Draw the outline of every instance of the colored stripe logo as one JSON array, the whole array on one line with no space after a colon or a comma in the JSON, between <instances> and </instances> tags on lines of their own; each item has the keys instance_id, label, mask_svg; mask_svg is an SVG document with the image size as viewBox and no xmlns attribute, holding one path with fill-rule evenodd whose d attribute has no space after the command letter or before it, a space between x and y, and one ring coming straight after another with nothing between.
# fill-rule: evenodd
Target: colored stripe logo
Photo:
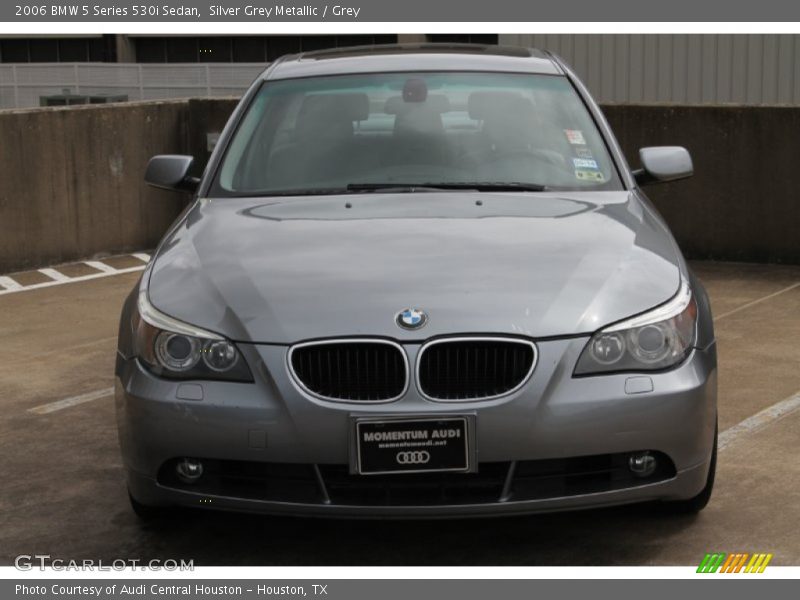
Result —
<instances>
[{"instance_id":1,"label":"colored stripe logo","mask_svg":"<svg viewBox=\"0 0 800 600\"><path fill-rule=\"evenodd\" d=\"M746 553L725 553L718 552L714 553L706 553L703 559L697 569L696 573L763 573L774 555L770 553L756 553L752 554Z\"/></svg>"}]
</instances>

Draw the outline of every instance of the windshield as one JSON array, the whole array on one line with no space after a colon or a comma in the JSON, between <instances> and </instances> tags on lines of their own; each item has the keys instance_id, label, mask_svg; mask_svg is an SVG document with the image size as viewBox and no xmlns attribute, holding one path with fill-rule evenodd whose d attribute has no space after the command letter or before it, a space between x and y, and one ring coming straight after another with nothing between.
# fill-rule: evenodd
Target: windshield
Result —
<instances>
[{"instance_id":1,"label":"windshield","mask_svg":"<svg viewBox=\"0 0 800 600\"><path fill-rule=\"evenodd\" d=\"M600 190L621 189L615 168L591 116L568 80L562 76L502 73L414 72L317 77L266 82L256 95L228 147L210 195L216 196L361 192L418 187L424 189L451 188L485 190Z\"/></svg>"}]
</instances>

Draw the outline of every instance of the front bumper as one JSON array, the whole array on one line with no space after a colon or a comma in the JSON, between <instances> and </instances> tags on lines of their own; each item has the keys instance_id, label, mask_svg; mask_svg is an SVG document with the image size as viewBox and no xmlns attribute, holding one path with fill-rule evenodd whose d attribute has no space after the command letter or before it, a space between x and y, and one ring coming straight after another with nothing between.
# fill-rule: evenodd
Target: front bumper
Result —
<instances>
[{"instance_id":1,"label":"front bumper","mask_svg":"<svg viewBox=\"0 0 800 600\"><path fill-rule=\"evenodd\" d=\"M538 342L539 360L531 380L513 395L489 401L453 403L432 402L423 398L412 383L403 399L385 404L332 403L308 397L296 388L286 370L286 346L239 345L257 380L251 384L219 382L174 382L152 376L134 359L117 361L116 400L120 442L131 495L143 504L199 506L252 512L360 517L376 516L443 517L529 513L604 506L652 500L687 499L699 493L705 485L713 443L716 417L716 346L694 350L677 369L647 375L621 374L574 378L571 372L587 338ZM455 502L450 500L394 503L391 499L318 497L270 496L190 489L163 478L163 466L171 460L186 456L217 461L308 466L320 477L323 490L327 471L348 466L352 449L351 423L356 416L443 415L471 415L475 424L475 448L478 464L487 471L505 466L650 450L667 456L673 471L656 481L583 488L528 495L515 492L514 474L502 484L503 493ZM405 345L409 360L413 365L420 346ZM633 377L649 377L653 390L642 380L628 381Z\"/></svg>"}]
</instances>

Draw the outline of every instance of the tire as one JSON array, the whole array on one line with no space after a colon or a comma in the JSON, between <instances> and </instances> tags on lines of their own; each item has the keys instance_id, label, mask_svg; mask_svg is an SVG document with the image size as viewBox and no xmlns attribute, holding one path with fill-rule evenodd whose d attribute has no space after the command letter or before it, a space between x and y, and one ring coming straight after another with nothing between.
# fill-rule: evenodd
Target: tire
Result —
<instances>
[{"instance_id":1,"label":"tire","mask_svg":"<svg viewBox=\"0 0 800 600\"><path fill-rule=\"evenodd\" d=\"M696 514L703 510L707 505L711 497L714 486L717 456L718 427L715 427L715 433L714 442L706 484L702 491L697 495L689 499L676 501L668 501L663 503L663 507L669 512L675 514Z\"/></svg>"},{"instance_id":2,"label":"tire","mask_svg":"<svg viewBox=\"0 0 800 600\"><path fill-rule=\"evenodd\" d=\"M139 502L128 491L128 495L131 507L133 511L139 519L146 522L155 521L163 518L169 514L170 509L166 507L146 505Z\"/></svg>"}]
</instances>

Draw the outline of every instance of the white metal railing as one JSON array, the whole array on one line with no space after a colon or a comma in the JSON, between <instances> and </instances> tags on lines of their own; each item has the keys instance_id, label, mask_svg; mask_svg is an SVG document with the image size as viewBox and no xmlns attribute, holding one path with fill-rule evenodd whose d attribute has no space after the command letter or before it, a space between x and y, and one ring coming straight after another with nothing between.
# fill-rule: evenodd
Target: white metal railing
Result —
<instances>
[{"instance_id":1,"label":"white metal railing","mask_svg":"<svg viewBox=\"0 0 800 600\"><path fill-rule=\"evenodd\" d=\"M241 95L265 67L265 63L177 63L155 64L123 63L36 63L14 64L0 64L0 109L38 107L42 96L60 95L66 90L72 94L87 95L108 94L128 96L128 100L145 100L233 95Z\"/></svg>"}]
</instances>

